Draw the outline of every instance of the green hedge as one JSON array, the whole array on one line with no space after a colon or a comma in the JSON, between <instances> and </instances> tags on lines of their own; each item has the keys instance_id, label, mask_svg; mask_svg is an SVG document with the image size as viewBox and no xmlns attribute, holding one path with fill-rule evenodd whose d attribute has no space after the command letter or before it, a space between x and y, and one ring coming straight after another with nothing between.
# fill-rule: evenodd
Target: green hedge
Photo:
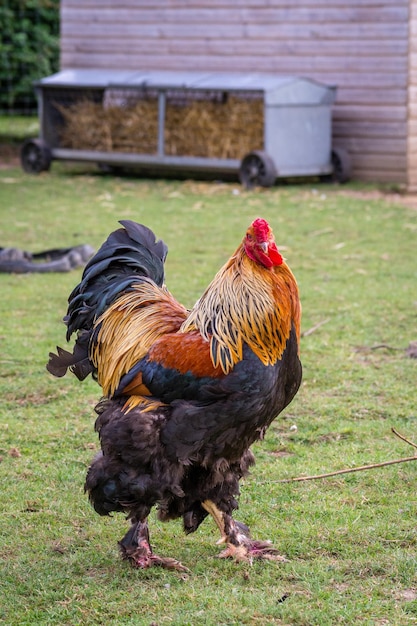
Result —
<instances>
[{"instance_id":1,"label":"green hedge","mask_svg":"<svg viewBox=\"0 0 417 626\"><path fill-rule=\"evenodd\" d=\"M1 0L0 9L0 111L26 113L36 111L36 98L33 86L33 82L58 70L59 62L59 0Z\"/></svg>"}]
</instances>

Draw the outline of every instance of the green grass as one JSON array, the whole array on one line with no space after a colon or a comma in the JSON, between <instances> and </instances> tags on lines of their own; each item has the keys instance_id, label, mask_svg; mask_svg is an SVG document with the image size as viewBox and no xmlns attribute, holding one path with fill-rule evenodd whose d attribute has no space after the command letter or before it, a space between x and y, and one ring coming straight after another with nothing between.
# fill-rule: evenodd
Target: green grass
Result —
<instances>
[{"instance_id":1,"label":"green grass","mask_svg":"<svg viewBox=\"0 0 417 626\"><path fill-rule=\"evenodd\" d=\"M93 428L93 408L100 391L92 381L81 384L71 378L54 379L45 372L48 351L64 343L63 316L68 295L80 277L80 271L53 275L0 275L0 480L2 499L0 518L0 622L9 625L83 624L213 626L292 624L297 626L417 624L416 491L417 464L411 463L304 483L280 483L280 479L358 466L412 455L412 449L391 434L391 426L416 441L417 361L407 357L402 349L417 338L416 246L417 210L366 192L375 188L351 185L344 188L310 184L244 192L238 185L104 177L89 168L54 164L51 172L33 178L16 169L0 169L0 245L34 250L87 243L97 248L122 217L144 222L168 243L167 286L186 305L192 305L217 270L238 245L250 220L259 215L271 221L278 244L298 279L303 303L303 331L326 321L300 343L305 378L297 398L269 429L265 441L254 446L258 464L243 485L237 518L249 524L255 537L268 538L289 558L288 563L255 563L252 567L216 560L215 527L209 520L193 535L184 537L179 521L164 525L152 519L151 536L157 552L178 558L193 571L188 577L158 569L136 572L118 558L117 543L127 528L122 515L103 520L93 512L82 491L86 468L98 447ZM372 347L383 344L399 350Z\"/></svg>"},{"instance_id":2,"label":"green grass","mask_svg":"<svg viewBox=\"0 0 417 626\"><path fill-rule=\"evenodd\" d=\"M0 116L0 142L17 143L18 143L29 137L37 137L39 132L39 125L38 118L34 116L30 117L16 116L11 115L9 116Z\"/></svg>"}]
</instances>

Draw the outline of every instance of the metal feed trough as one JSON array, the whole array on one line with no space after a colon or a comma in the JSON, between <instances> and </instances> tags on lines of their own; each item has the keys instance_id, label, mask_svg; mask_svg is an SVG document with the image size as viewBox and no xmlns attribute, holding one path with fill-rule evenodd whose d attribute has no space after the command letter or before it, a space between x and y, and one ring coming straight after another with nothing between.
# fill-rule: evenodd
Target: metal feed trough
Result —
<instances>
[{"instance_id":1,"label":"metal feed trough","mask_svg":"<svg viewBox=\"0 0 417 626\"><path fill-rule=\"evenodd\" d=\"M206 172L217 175L237 174L245 186L271 186L279 178L331 175L336 181L343 182L349 178L349 157L343 150L331 146L331 106L335 99L336 89L305 78L264 74L152 71L146 72L76 69L63 71L41 80L36 84L39 106L40 138L28 140L23 144L21 154L22 167L28 173L38 173L49 168L52 160L91 161L108 168L139 168L143 170L182 172ZM245 146L243 153L221 156L213 155L198 156L193 150L198 134L192 126L188 126L188 147L179 155L175 148L167 149L167 135L175 133L176 127L167 129L167 115L173 102L183 117L186 134L191 102L213 102L225 121L221 135L214 136L214 146L221 150L228 140L227 111L224 104L233 101L257 101L261 107L261 129L254 145ZM127 116L136 102L155 110L153 144L145 149L129 144L135 134L142 136L152 127L151 121L136 113L136 130L131 132ZM92 128L111 111L116 111L116 125L123 138L122 149L110 142L106 144L104 127ZM89 122L75 131L69 125L69 115L77 108L90 107ZM249 119L240 121L238 116L234 131L243 141L248 130L256 128ZM204 111L197 120L200 125L204 123Z\"/></svg>"}]
</instances>

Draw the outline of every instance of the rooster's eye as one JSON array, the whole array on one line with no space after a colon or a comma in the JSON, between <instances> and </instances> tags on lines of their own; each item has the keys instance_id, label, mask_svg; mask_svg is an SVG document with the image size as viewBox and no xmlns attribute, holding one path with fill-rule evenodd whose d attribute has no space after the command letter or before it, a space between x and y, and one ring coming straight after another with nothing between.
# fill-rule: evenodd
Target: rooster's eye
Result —
<instances>
[{"instance_id":1,"label":"rooster's eye","mask_svg":"<svg viewBox=\"0 0 417 626\"><path fill-rule=\"evenodd\" d=\"M246 237L248 241L252 241L253 240L253 236L252 235L248 233L246 236Z\"/></svg>"}]
</instances>

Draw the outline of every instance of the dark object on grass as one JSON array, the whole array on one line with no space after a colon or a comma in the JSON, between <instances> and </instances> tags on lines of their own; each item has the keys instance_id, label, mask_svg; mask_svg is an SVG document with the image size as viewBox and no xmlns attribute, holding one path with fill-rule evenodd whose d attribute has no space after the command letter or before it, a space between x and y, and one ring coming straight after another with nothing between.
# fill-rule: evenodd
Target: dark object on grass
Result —
<instances>
[{"instance_id":1,"label":"dark object on grass","mask_svg":"<svg viewBox=\"0 0 417 626\"><path fill-rule=\"evenodd\" d=\"M412 341L406 350L406 354L411 358L417 358L417 341Z\"/></svg>"},{"instance_id":2,"label":"dark object on grass","mask_svg":"<svg viewBox=\"0 0 417 626\"><path fill-rule=\"evenodd\" d=\"M54 249L32 254L32 253L15 248L10 247L6 248L0 248L0 272L7 273L27 273L66 272L85 265L94 252L93 248L88 245L82 245L71 248Z\"/></svg>"}]
</instances>

